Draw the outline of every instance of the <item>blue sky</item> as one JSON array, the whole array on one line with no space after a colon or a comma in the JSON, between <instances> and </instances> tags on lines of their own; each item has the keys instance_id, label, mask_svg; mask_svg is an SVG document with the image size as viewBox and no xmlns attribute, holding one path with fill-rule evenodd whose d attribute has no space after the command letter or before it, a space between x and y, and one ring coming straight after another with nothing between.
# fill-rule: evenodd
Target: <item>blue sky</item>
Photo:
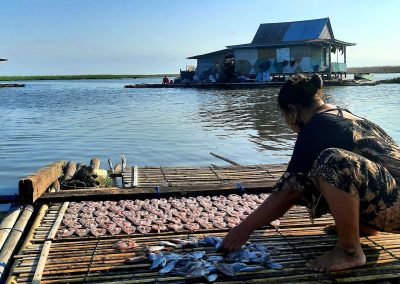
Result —
<instances>
[{"instance_id":1,"label":"blue sky","mask_svg":"<svg viewBox=\"0 0 400 284\"><path fill-rule=\"evenodd\" d=\"M1 63L0 75L92 74L138 74L175 73L196 61L184 59L189 56L221 49L228 45L247 43L251 41L260 23L278 22L330 17L336 39L357 43L357 46L348 48L348 66L400 65L400 56L398 50L400 45L398 12L400 11L400 1L394 0L317 1L313 0L293 1L275 1L197 0L134 0L68 0L2 0L0 8L0 58L8 58L9 62Z\"/></svg>"}]
</instances>

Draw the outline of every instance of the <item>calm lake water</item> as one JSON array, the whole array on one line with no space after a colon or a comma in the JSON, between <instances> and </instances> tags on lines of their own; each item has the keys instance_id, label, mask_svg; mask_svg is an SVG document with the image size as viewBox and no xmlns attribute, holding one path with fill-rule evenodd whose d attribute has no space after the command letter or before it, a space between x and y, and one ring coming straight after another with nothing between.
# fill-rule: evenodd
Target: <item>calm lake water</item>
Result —
<instances>
[{"instance_id":1,"label":"calm lake water","mask_svg":"<svg viewBox=\"0 0 400 284\"><path fill-rule=\"evenodd\" d=\"M125 154L129 165L186 165L205 166L211 163L221 165L226 164L208 153L214 152L243 164L288 162L296 137L286 128L276 107L277 88L258 90L206 90L184 89L124 89L125 84L149 82L161 82L161 78L148 79L53 81L28 81L25 88L0 88L0 194L17 193L18 180L52 161L65 159L88 163L92 156L100 156L103 166L107 168L107 157L117 163L121 154ZM400 144L400 84L358 87L326 87L325 92L325 101L344 107L381 125L396 141ZM376 75L378 79L385 77L398 77L400 74Z\"/></svg>"}]
</instances>

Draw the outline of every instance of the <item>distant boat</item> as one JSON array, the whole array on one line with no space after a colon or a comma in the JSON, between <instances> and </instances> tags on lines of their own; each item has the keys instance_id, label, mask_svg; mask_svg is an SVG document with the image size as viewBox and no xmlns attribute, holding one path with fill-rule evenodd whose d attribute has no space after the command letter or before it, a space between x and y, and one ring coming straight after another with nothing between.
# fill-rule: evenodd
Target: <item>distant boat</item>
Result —
<instances>
[{"instance_id":1,"label":"distant boat","mask_svg":"<svg viewBox=\"0 0 400 284\"><path fill-rule=\"evenodd\" d=\"M373 81L375 80L373 75L369 73L355 73L354 75L354 79L357 80L364 80Z\"/></svg>"}]
</instances>

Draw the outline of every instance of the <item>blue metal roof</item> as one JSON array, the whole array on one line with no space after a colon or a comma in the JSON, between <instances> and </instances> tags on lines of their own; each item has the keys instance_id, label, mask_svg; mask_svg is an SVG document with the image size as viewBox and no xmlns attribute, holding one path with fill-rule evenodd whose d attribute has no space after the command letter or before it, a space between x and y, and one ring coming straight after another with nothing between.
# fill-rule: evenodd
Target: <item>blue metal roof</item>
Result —
<instances>
[{"instance_id":1,"label":"blue metal roof","mask_svg":"<svg viewBox=\"0 0 400 284\"><path fill-rule=\"evenodd\" d=\"M320 39L325 26L327 26L331 39L335 39L334 38L329 18L321 18L323 19L318 19L292 22L274 23L261 24L258 29L256 34L253 39L252 44L258 45L263 44L282 42L291 41L302 41L307 40Z\"/></svg>"}]
</instances>

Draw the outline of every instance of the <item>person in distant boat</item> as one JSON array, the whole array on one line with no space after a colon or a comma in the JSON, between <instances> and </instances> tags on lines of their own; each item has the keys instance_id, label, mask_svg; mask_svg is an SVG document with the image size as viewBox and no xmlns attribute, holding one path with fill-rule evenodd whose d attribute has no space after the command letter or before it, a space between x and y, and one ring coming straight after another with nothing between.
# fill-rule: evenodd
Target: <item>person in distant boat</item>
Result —
<instances>
[{"instance_id":1,"label":"person in distant boat","mask_svg":"<svg viewBox=\"0 0 400 284\"><path fill-rule=\"evenodd\" d=\"M170 82L167 76L165 75L163 79L162 84L169 84Z\"/></svg>"},{"instance_id":2,"label":"person in distant boat","mask_svg":"<svg viewBox=\"0 0 400 284\"><path fill-rule=\"evenodd\" d=\"M366 258L360 244L359 235L371 235L380 231L400 233L400 146L377 125L364 118L358 116L345 109L324 103L322 99L322 80L319 75L314 75L309 79L301 75L297 75L290 78L280 90L278 97L279 108L286 123L291 130L298 134L293 153L286 172L277 183L272 193L259 207L237 226L231 229L223 241L222 248L228 250L237 250L246 242L254 230L280 217L294 205L305 205L309 210L311 220L327 213L332 213L335 223L325 229L337 231L338 237L335 249L313 260L307 264L313 271L337 271L365 265Z\"/></svg>"}]
</instances>

